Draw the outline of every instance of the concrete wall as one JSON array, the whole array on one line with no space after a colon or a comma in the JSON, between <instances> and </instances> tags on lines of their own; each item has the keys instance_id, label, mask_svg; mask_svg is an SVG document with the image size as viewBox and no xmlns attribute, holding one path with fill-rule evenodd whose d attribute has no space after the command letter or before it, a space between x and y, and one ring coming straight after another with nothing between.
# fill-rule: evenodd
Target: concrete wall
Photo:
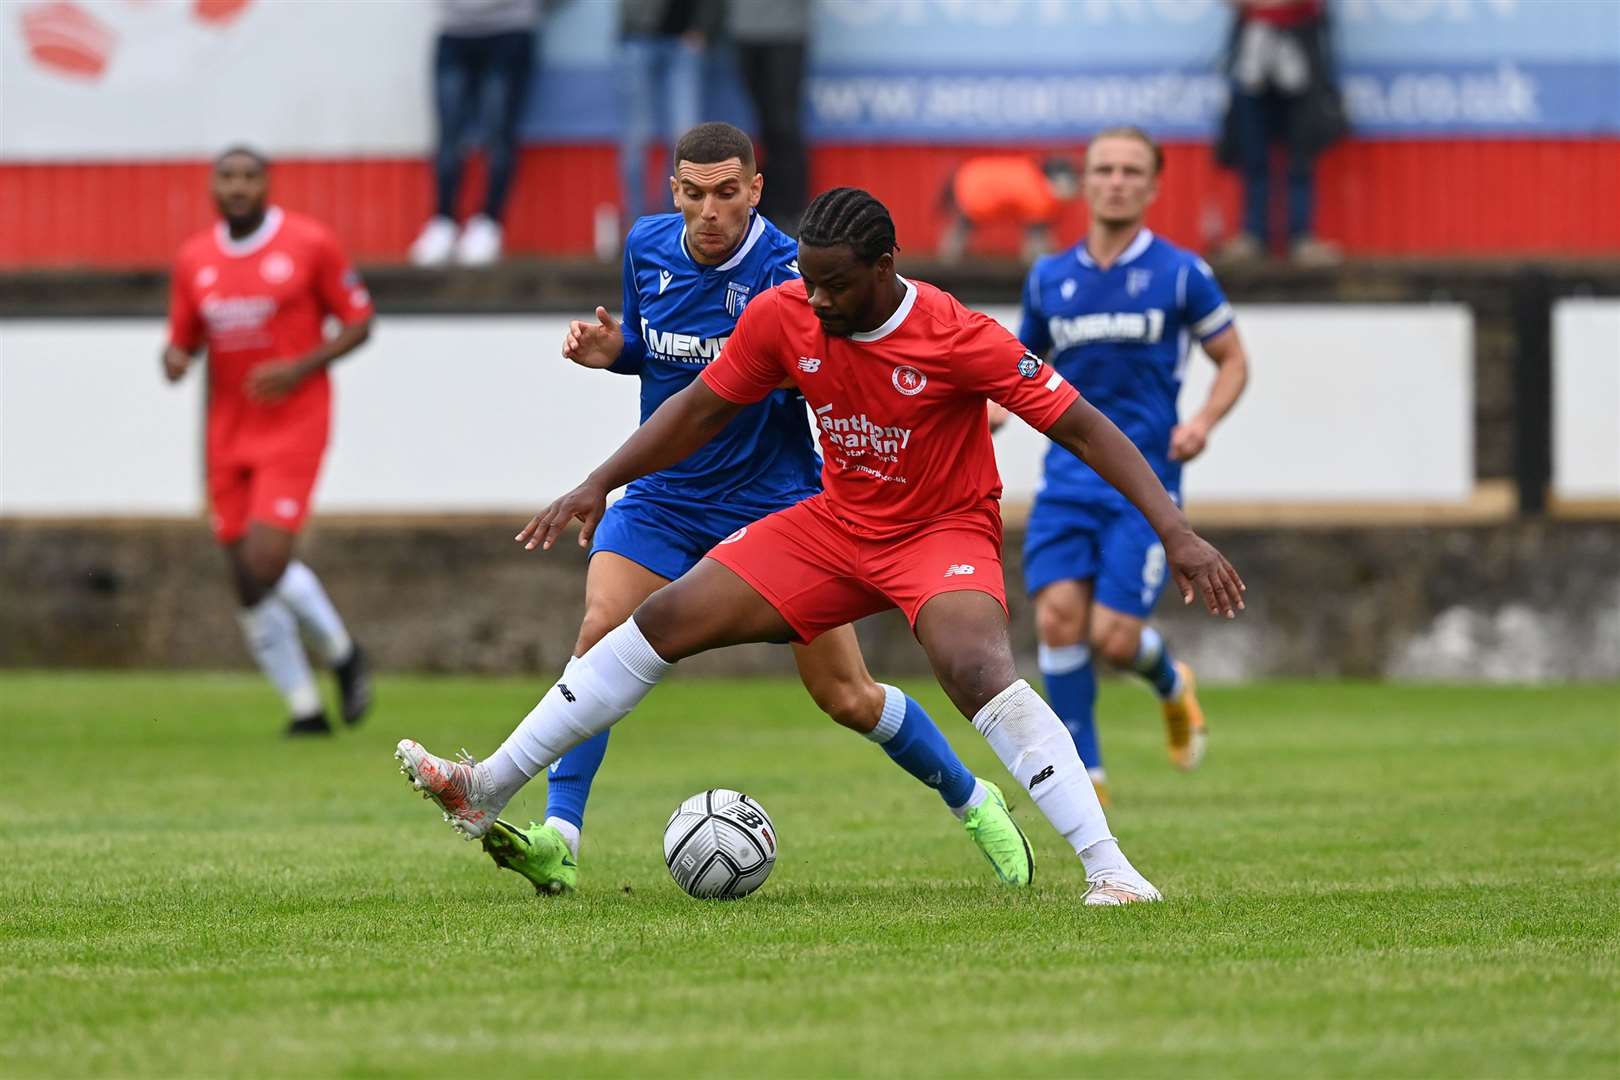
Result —
<instances>
[{"instance_id":1,"label":"concrete wall","mask_svg":"<svg viewBox=\"0 0 1620 1080\"><path fill-rule=\"evenodd\" d=\"M1168 599L1159 610L1165 633L1208 679L1227 680L1273 675L1509 680L1620 678L1620 522L1529 522L1490 526L1210 530L1250 584L1249 609L1235 624L1211 619ZM387 670L555 673L569 653L582 609L584 556L569 543L543 555L523 554L510 539L518 521L500 517L429 522L316 522L303 543L303 556L319 571L353 628ZM221 559L200 522L108 525L12 522L0 526L0 665L201 668L246 666ZM923 675L923 657L897 615L876 616L862 628L874 672ZM687 665L697 672L790 671L785 648L760 647L715 653ZM1016 528L1009 534L1007 571L1016 647L1027 657L1034 651L1029 606L1021 591Z\"/></svg>"}]
</instances>

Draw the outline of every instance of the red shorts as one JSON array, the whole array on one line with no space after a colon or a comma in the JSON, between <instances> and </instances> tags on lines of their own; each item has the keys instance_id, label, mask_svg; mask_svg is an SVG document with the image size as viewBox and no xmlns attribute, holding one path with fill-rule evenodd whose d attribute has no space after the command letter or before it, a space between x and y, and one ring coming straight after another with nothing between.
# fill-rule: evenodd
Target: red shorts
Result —
<instances>
[{"instance_id":1,"label":"red shorts","mask_svg":"<svg viewBox=\"0 0 1620 1080\"><path fill-rule=\"evenodd\" d=\"M989 593L1006 609L1001 553L1002 534L1000 516L994 509L942 519L896 538L877 540L853 536L828 508L825 495L819 494L738 530L708 552L708 556L732 570L770 602L805 643L825 632L891 607L898 607L913 626L922 607L935 596L956 590Z\"/></svg>"},{"instance_id":2,"label":"red shorts","mask_svg":"<svg viewBox=\"0 0 1620 1080\"><path fill-rule=\"evenodd\" d=\"M286 532L298 533L309 514L311 495L321 466L321 454L283 457L255 463L234 462L221 465L209 464L207 480L212 527L217 540L223 544L235 543L245 535L250 521L257 521Z\"/></svg>"}]
</instances>

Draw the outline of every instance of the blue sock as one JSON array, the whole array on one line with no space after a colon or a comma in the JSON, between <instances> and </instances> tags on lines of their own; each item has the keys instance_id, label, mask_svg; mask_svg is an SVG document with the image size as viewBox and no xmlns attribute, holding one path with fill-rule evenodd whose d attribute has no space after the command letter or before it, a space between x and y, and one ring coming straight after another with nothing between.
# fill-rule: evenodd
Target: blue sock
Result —
<instances>
[{"instance_id":1,"label":"blue sock","mask_svg":"<svg viewBox=\"0 0 1620 1080\"><path fill-rule=\"evenodd\" d=\"M548 776L546 818L556 817L571 823L577 828L582 828L585 808L594 778L602 763L607 746L609 731L604 731L569 750L552 766Z\"/></svg>"},{"instance_id":2,"label":"blue sock","mask_svg":"<svg viewBox=\"0 0 1620 1080\"><path fill-rule=\"evenodd\" d=\"M1151 627L1144 627L1141 632L1138 653L1132 668L1149 682L1162 700L1172 700L1179 694L1181 681L1172 657L1160 634Z\"/></svg>"},{"instance_id":3,"label":"blue sock","mask_svg":"<svg viewBox=\"0 0 1620 1080\"><path fill-rule=\"evenodd\" d=\"M1049 703L1070 733L1083 764L1095 774L1103 768L1095 721L1097 685L1089 649L1086 645L1050 646L1043 644L1039 646L1039 665L1046 686Z\"/></svg>"},{"instance_id":4,"label":"blue sock","mask_svg":"<svg viewBox=\"0 0 1620 1080\"><path fill-rule=\"evenodd\" d=\"M880 744L887 755L916 779L937 791L948 806L955 809L965 805L974 793L976 777L963 763L923 707L896 687L884 685L885 701L879 724L867 737Z\"/></svg>"}]
</instances>

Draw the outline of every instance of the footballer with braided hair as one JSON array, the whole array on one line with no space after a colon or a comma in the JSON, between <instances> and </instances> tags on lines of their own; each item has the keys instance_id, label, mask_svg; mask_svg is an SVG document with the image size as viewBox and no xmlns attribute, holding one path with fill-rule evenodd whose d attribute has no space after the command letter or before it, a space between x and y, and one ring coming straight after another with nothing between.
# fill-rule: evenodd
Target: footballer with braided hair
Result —
<instances>
[{"instance_id":1,"label":"footballer with braided hair","mask_svg":"<svg viewBox=\"0 0 1620 1080\"><path fill-rule=\"evenodd\" d=\"M1000 487L985 406L995 400L1080 457L1141 510L1163 542L1169 567L1187 602L1200 592L1210 613L1232 618L1242 606L1242 580L1217 550L1197 536L1133 443L1056 372L997 323L929 284L905 279L895 267L893 222L886 208L866 191L838 187L815 198L801 220L797 278L751 300L719 357L683 390L669 397L613 455L573 490L533 517L517 536L529 548L550 548L571 519L582 520L581 543L589 542L613 489L688 458L749 404L767 399L787 380L805 396L822 436L823 491L738 529L577 660L490 757L477 765L450 762L405 739L396 751L419 788L435 799L463 834L480 835L527 779L628 714L684 658L727 645L788 640L806 642L862 617L896 606L905 614L942 687L1085 866L1088 906L1157 901L1161 895L1120 850L1072 739L1055 713L1016 671L1008 636L1001 554Z\"/></svg>"}]
</instances>

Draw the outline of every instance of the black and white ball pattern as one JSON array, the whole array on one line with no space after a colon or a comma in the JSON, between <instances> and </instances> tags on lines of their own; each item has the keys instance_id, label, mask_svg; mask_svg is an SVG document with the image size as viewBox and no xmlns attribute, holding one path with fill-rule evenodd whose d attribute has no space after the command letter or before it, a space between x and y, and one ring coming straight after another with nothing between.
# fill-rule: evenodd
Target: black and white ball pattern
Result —
<instances>
[{"instance_id":1,"label":"black and white ball pattern","mask_svg":"<svg viewBox=\"0 0 1620 1080\"><path fill-rule=\"evenodd\" d=\"M673 813L664 832L665 863L677 884L690 895L700 898L732 899L747 896L764 883L773 868L777 853L776 829L764 808L745 794L729 789L713 789L686 798Z\"/></svg>"}]
</instances>

